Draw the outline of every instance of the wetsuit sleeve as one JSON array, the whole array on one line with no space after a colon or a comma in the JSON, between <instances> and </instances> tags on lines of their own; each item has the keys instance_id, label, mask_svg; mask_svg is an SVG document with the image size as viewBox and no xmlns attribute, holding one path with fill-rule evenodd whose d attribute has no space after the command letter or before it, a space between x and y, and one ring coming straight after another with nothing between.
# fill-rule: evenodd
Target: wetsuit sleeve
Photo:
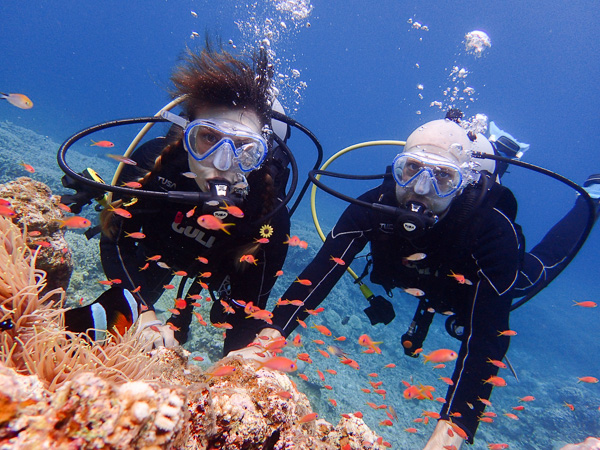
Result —
<instances>
[{"instance_id":1,"label":"wetsuit sleeve","mask_svg":"<svg viewBox=\"0 0 600 450\"><path fill-rule=\"evenodd\" d=\"M257 261L256 265L238 260L243 254L236 254L234 264L237 269L230 273L231 295L236 312L233 316L226 319L232 325L234 329L227 331L224 347L224 354L244 347L252 341L261 329L269 324L261 319L247 318L242 306L235 305L235 300L242 300L247 303L252 302L254 306L265 309L272 288L277 280L276 272L283 267L288 248L284 242L290 231L290 218L286 208L272 220L273 234L269 239L269 243L260 245L254 256ZM261 237L257 233L257 238Z\"/></svg>"},{"instance_id":2,"label":"wetsuit sleeve","mask_svg":"<svg viewBox=\"0 0 600 450\"><path fill-rule=\"evenodd\" d=\"M510 337L499 336L499 332L509 330L509 315L512 298L512 290L519 270L519 248L521 244L517 231L511 221L498 210L493 210L489 219L484 221L486 225L477 238L472 256L478 268L478 279L473 284L466 316L465 330L452 378L454 385L449 387L441 414L442 419L450 419L461 427L468 434L471 444L479 422L478 419L486 406L479 399L489 399L493 385L484 381L498 374L498 368L488 360L502 361L508 349ZM449 416L450 413L459 413L461 417Z\"/></svg>"},{"instance_id":3,"label":"wetsuit sleeve","mask_svg":"<svg viewBox=\"0 0 600 450\"><path fill-rule=\"evenodd\" d=\"M367 244L369 234L372 230L371 220L372 211L358 205L350 205L345 211L326 239L323 245L315 257L282 296L282 300L300 300L304 302L302 306L287 305L274 307L273 325L286 337L295 329L298 324L297 319L303 320L308 316L307 309L315 309L325 298L338 281L354 258ZM341 258L346 265L337 264L331 257ZM365 195L361 199L366 199Z\"/></svg>"},{"instance_id":4,"label":"wetsuit sleeve","mask_svg":"<svg viewBox=\"0 0 600 450\"><path fill-rule=\"evenodd\" d=\"M151 309L155 300L154 296L144 294L149 288L149 281L157 278L148 272L154 271L157 266L153 263L145 271L141 270L145 263L145 259L142 253L138 249L136 240L126 236L126 234L140 231L142 227L142 220L132 209L132 217L128 219L113 217L113 224L117 229L116 237L112 239L103 234L100 241L101 259L104 272L107 279L121 279L121 287L134 291L139 285L142 289L136 292L136 297L144 302Z\"/></svg>"},{"instance_id":5,"label":"wetsuit sleeve","mask_svg":"<svg viewBox=\"0 0 600 450\"><path fill-rule=\"evenodd\" d=\"M122 288L133 290L141 285L141 290L135 294L136 298L143 301L150 309L160 295L158 291L154 292L154 285L161 285L165 271L152 264L144 271L139 270L146 262L143 253L139 251L136 239L130 238L126 234L140 231L144 223L143 214L138 212L147 208L147 201L141 197L134 206L128 209L132 214L132 218L126 219L113 214L112 225L116 229L114 238L110 238L103 234L100 241L101 259L104 272L108 279L120 279ZM154 167L155 160L167 143L166 138L157 138L143 144L135 151L131 157L138 165L126 165L119 179L119 183L138 180ZM120 194L114 194L115 201L120 198Z\"/></svg>"},{"instance_id":6,"label":"wetsuit sleeve","mask_svg":"<svg viewBox=\"0 0 600 450\"><path fill-rule=\"evenodd\" d=\"M525 254L521 276L517 291L519 296L527 295L532 288L536 288L540 283L545 285L554 279L565 267L566 257L573 248L577 244L588 221L589 209L583 198L578 197L574 206L543 238L532 250Z\"/></svg>"}]
</instances>

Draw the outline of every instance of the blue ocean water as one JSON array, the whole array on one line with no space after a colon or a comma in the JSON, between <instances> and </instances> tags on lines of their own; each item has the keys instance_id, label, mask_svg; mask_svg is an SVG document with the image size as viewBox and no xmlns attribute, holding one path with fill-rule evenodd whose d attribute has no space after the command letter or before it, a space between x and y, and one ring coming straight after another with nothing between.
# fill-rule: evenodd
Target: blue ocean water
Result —
<instances>
[{"instance_id":1,"label":"blue ocean water","mask_svg":"<svg viewBox=\"0 0 600 450\"><path fill-rule=\"evenodd\" d=\"M282 102L289 114L312 130L323 144L326 158L348 145L375 139L404 139L420 124L444 116L434 102L459 106L469 115L482 113L519 139L532 145L524 160L546 167L581 183L588 174L600 172L600 156L596 149L600 136L599 93L594 83L600 70L600 59L594 49L600 37L597 25L600 13L596 0L534 2L398 1L259 0L245 4L234 1L170 0L81 2L76 0L23 2L9 1L0 3L2 60L0 91L26 93L34 102L33 109L25 111L0 102L0 124L17 136L22 128L30 130L20 155L25 162L46 161L42 180L58 182L62 174L52 162L58 145L73 133L90 125L118 118L152 115L168 101L169 73L186 46L201 47L204 34L219 36L233 52L262 41L274 54ZM509 377L509 387L496 389L492 397L495 412L508 412L520 396L533 395L538 399L521 414L519 422L499 418L496 423L480 427L474 448L485 448L488 442L505 442L518 449L556 448L600 433L600 385L577 384L577 376L600 376L600 348L598 344L598 309L572 308L572 300L598 300L598 275L599 232L595 229L581 252L557 280L511 317L511 327L518 331L508 355L519 374L519 383ZM411 403L403 400L401 379L437 384L441 396L445 390L431 369L394 351L416 307L411 297L395 294L396 319L391 325L371 328L361 310L367 305L346 276L323 305L329 310L323 320L337 334L344 334L354 342L363 331L384 342L382 361L397 363L397 368L379 374L388 393L386 400L401 416L392 428L377 426L385 417L381 411L371 411L365 402L374 400L358 390L366 384L366 371L340 370L326 381L335 389L323 390L314 369L328 367L324 359L305 369L313 381L299 385L309 394L320 414L335 424L340 412L363 411L368 424L398 448L421 448L433 427L420 427L417 436L403 432L424 409L438 410L436 405ZM530 248L573 205L574 193L546 178L515 167L502 180L519 198L519 223L523 226ZM332 170L359 174L383 172L396 150L372 148L352 152L331 165ZM312 245L285 265L286 273L297 273L318 249L318 238L312 228L307 197L293 218L295 230ZM319 192L318 205L322 225L327 232L346 205ZM493 43L480 59L465 51L464 36L471 30L484 30ZM313 165L314 151L296 132L290 142L303 174ZM433 348L458 344L445 335L441 319L433 324L426 345ZM136 130L125 128L92 136L115 141L117 150L126 147ZM356 196L373 186L374 182L333 182L332 186ZM5 158L1 163L3 177L25 175L21 167ZM456 87L465 99L452 102L443 93ZM466 77L453 79L453 68L466 70ZM305 341L315 338L316 330L302 331ZM374 360L362 355L361 364L370 366ZM339 407L333 408L326 398L336 398ZM279 293L285 289L286 278L276 286ZM575 412L564 407L564 401L575 404ZM345 316L352 316L347 325L341 324ZM81 145L82 155L91 150ZM475 94L462 92L469 86Z\"/></svg>"}]
</instances>

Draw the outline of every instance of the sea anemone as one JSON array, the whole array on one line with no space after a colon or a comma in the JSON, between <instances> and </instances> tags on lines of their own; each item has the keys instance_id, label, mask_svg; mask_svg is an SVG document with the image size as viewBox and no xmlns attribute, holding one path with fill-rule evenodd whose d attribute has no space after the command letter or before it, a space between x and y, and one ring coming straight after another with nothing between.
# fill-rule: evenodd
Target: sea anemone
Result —
<instances>
[{"instance_id":1,"label":"sea anemone","mask_svg":"<svg viewBox=\"0 0 600 450\"><path fill-rule=\"evenodd\" d=\"M0 363L22 374L37 375L49 391L53 391L82 372L90 371L102 378L119 382L147 379L152 376L150 359L144 351L146 343L137 336L134 327L123 336L109 334L106 340L92 343L85 334L72 333L65 330L62 319L64 310L63 305L65 294L63 288L55 289L40 296L46 284L46 273L34 267L38 251L31 251L25 244L24 236L11 220L0 215L0 321L8 324L0 333Z\"/></svg>"}]
</instances>

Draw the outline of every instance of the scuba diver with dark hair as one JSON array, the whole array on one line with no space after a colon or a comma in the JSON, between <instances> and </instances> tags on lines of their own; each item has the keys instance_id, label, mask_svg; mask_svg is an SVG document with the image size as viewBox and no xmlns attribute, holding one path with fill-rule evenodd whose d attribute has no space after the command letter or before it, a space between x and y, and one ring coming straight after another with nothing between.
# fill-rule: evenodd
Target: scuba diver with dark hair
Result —
<instances>
[{"instance_id":1,"label":"scuba diver with dark hair","mask_svg":"<svg viewBox=\"0 0 600 450\"><path fill-rule=\"evenodd\" d=\"M282 302L273 311L272 325L264 325L255 343L289 336L302 320L324 300L358 253L370 242L372 263L371 281L382 285L390 295L393 288L399 288L415 297L418 302L417 311L409 329L402 337L401 344L407 355L417 357L435 313L448 315L446 329L461 342L459 353L446 350L447 361L456 359L455 367L441 412L441 417L425 449L439 449L446 445L460 447L465 440L472 442L485 406L483 402L490 397L499 368L488 361L502 361L509 347L509 317L514 299L546 285L567 261L565 255L580 237L580 233L562 234L566 230L580 230L586 217L586 203L580 195L574 208L527 254L521 228L516 222L517 202L510 190L497 182L502 171L491 159L475 159L474 152L491 155L501 153L513 157L522 150L517 142L504 133L494 138L494 148L485 136L468 132L458 124L460 117L449 117L421 125L407 139L403 151L397 155L388 169L381 185L354 199L328 235L319 252L297 278L311 283L293 283L280 298L297 300L298 306ZM365 311L372 324L389 324L395 316L392 304L381 296L370 294L370 305ZM264 358L262 348L252 345L229 354L256 359ZM589 180L590 185L600 182L597 176Z\"/></svg>"},{"instance_id":2,"label":"scuba diver with dark hair","mask_svg":"<svg viewBox=\"0 0 600 450\"><path fill-rule=\"evenodd\" d=\"M136 150L125 164L117 185L140 190L140 196L130 189L128 194L120 194L102 214L101 260L108 281L120 281L89 306L66 311L66 327L73 331L90 331L92 339L101 337L104 330L126 330L140 315L140 326L145 337L155 345L172 346L186 342L194 307L203 288L209 289L213 302L210 318L215 325L226 329L225 352L247 345L256 335L256 320L245 320L244 306L251 302L257 307L265 308L269 294L286 257L287 245L283 244L290 229L290 214L282 201L289 172L286 164L274 156L274 148L287 138L288 130L284 122L274 122L273 128L285 126L284 135L275 137L271 123L274 105L271 89L273 70L264 49L255 52L251 65L222 50L216 52L207 41L207 47L199 54L188 51L183 62L174 72L171 78L175 86L174 97L184 96L182 116L163 111L162 117L173 123L168 134L145 143ZM181 283L171 318L165 323L157 319L153 306L164 291L176 287L169 284L176 274L194 281L185 296ZM167 201L144 195L141 191L183 196L187 193L201 193L205 201L194 204L183 201Z\"/></svg>"}]
</instances>

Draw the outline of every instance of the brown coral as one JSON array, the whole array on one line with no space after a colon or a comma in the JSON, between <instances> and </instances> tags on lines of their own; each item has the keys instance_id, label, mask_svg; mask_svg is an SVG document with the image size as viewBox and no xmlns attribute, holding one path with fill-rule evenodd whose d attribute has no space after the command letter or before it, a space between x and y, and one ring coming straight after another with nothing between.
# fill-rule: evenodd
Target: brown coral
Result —
<instances>
[{"instance_id":1,"label":"brown coral","mask_svg":"<svg viewBox=\"0 0 600 450\"><path fill-rule=\"evenodd\" d=\"M27 177L21 177L0 186L0 197L9 201L16 214L12 221L22 230L26 230L30 233L35 231L36 236L26 235L26 244L33 250L39 247L39 255L37 259L37 268L47 272L46 289L48 291L61 287L66 290L73 268L72 258L64 234L64 229L61 229L59 220L63 217L64 213L59 207L59 197L53 195L49 187L43 183Z\"/></svg>"}]
</instances>

